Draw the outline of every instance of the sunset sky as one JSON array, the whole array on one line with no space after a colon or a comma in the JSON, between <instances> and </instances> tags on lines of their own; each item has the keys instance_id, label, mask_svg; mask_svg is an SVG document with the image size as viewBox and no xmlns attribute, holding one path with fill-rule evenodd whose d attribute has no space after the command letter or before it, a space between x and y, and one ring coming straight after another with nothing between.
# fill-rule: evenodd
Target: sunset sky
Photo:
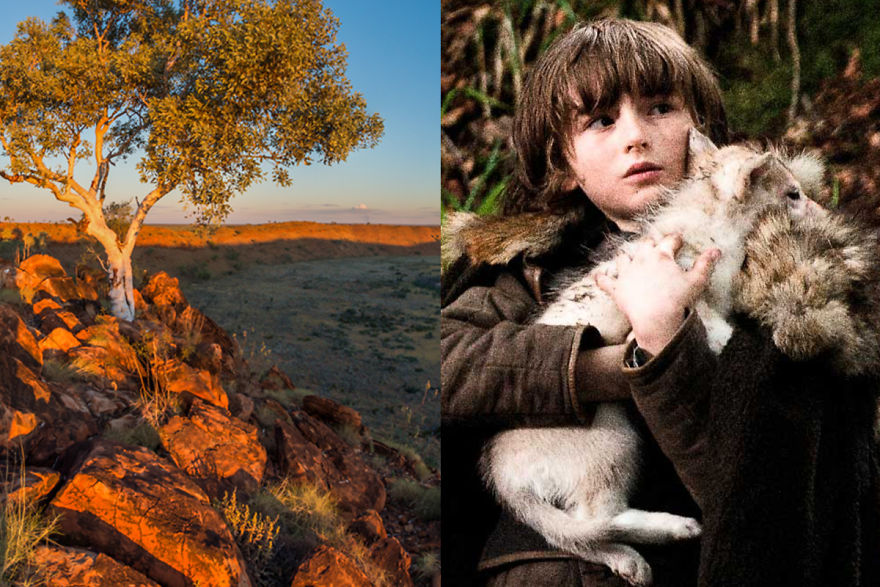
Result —
<instances>
[{"instance_id":1,"label":"sunset sky","mask_svg":"<svg viewBox=\"0 0 880 587\"><path fill-rule=\"evenodd\" d=\"M439 224L439 151L437 135L440 30L439 3L393 1L376 3L359 0L324 0L324 6L331 9L341 22L337 39L346 45L349 54L347 74L352 86L366 98L368 112L378 112L385 120L385 133L378 147L353 152L346 162L329 167L321 165L293 168L293 185L284 189L265 181L232 200L233 213L227 218L227 223L256 223L291 220L311 220L323 222L414 224ZM54 199L50 192L28 185L13 186L0 179L0 219L8 216L17 221L57 221L80 216L80 212ZM0 31L0 44L8 43L14 35L16 24L30 15L49 21L62 7L53 0L30 0L26 2L4 2ZM127 201L149 192L148 186L139 183L133 160L111 168L107 188L108 200ZM172 192L154 207L146 223L188 223L178 195ZM83 173L77 180L87 185L92 177Z\"/></svg>"}]
</instances>

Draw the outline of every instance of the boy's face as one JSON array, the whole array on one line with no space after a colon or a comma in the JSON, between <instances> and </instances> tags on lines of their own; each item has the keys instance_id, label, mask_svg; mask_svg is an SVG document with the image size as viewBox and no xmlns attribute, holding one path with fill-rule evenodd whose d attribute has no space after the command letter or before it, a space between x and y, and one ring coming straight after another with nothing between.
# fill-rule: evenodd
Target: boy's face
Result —
<instances>
[{"instance_id":1,"label":"boy's face","mask_svg":"<svg viewBox=\"0 0 880 587\"><path fill-rule=\"evenodd\" d=\"M633 219L661 195L663 187L671 187L683 177L685 170L689 129L695 125L682 98L676 95L645 97L624 94L615 106L604 112L576 116L568 157L572 186L576 183L602 212L624 230L636 230Z\"/></svg>"}]
</instances>

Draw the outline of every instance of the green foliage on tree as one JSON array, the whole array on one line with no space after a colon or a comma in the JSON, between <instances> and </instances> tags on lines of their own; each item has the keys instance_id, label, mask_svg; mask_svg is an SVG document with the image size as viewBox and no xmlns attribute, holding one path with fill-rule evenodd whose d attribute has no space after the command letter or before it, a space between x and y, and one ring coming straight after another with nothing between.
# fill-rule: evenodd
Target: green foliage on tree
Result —
<instances>
[{"instance_id":1,"label":"green foliage on tree","mask_svg":"<svg viewBox=\"0 0 880 587\"><path fill-rule=\"evenodd\" d=\"M138 234L152 205L176 188L199 223L219 223L230 211L230 198L267 177L282 185L291 185L290 169L299 164L341 162L354 149L375 146L383 132L382 118L366 111L366 102L345 77L346 51L335 39L339 21L316 0L64 0L69 12L60 12L50 24L31 18L19 24L14 40L0 48L0 141L4 154L0 176L11 182L26 182L51 191L55 198L83 211L86 233L98 239L106 252L114 315L133 318L130 256ZM136 197L126 232L118 235L105 217L105 189L114 163L135 156L141 181L150 187ZM79 177L85 167L89 181Z\"/></svg>"}]
</instances>

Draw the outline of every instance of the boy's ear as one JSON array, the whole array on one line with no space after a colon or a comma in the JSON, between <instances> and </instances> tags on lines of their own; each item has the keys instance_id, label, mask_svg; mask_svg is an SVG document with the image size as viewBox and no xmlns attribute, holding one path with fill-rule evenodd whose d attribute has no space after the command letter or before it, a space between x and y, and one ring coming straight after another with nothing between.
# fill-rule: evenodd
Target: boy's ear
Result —
<instances>
[{"instance_id":1,"label":"boy's ear","mask_svg":"<svg viewBox=\"0 0 880 587\"><path fill-rule=\"evenodd\" d=\"M718 151L718 147L709 138L694 127L689 130L688 141L687 175L691 176L707 161Z\"/></svg>"}]
</instances>

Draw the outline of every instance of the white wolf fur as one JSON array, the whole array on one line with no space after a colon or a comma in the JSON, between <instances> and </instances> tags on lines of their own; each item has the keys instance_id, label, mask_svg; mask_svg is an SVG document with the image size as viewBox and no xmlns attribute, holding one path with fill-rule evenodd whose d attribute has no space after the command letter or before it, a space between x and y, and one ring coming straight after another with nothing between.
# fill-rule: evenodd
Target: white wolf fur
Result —
<instances>
[{"instance_id":1,"label":"white wolf fur","mask_svg":"<svg viewBox=\"0 0 880 587\"><path fill-rule=\"evenodd\" d=\"M551 545L592 562L603 564L633 585L651 584L651 568L640 554L626 543L661 543L698 536L701 530L697 520L667 513L630 509L627 503L638 473L640 440L620 403L600 403L590 427L525 428L499 432L485 449L481 463L485 481L516 517L542 534ZM720 352L732 333L726 319L732 308L732 283L744 260L744 241L763 212L783 208L794 218L825 213L803 193L817 190L823 171L820 161L808 155L785 160L780 154L757 151L743 146L715 147L708 138L694 130L689 137L689 177L642 221L643 234L656 238L678 232L684 239L676 260L684 268L690 268L700 252L714 246L722 251L707 289L695 307L706 327L712 351ZM631 327L610 298L595 285L595 272L615 273L615 261L601 263L586 275L580 271L537 320L540 324L595 325L606 344L623 343ZM635 245L623 242L619 250L626 251Z\"/></svg>"}]
</instances>

